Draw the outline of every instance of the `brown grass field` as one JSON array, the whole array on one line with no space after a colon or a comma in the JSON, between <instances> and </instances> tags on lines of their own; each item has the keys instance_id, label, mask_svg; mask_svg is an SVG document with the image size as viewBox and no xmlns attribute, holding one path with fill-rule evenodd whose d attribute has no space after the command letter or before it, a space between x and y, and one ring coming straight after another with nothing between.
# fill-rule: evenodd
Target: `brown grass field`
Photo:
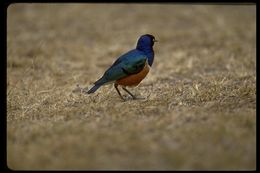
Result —
<instances>
[{"instance_id":1,"label":"brown grass field","mask_svg":"<svg viewBox=\"0 0 260 173\"><path fill-rule=\"evenodd\" d=\"M90 4L12 4L7 10L7 167L16 170L256 170L256 5L220 5L134 4ZM107 85L91 95L86 95L75 90L77 85L89 88L118 57L129 50L135 48L138 37L147 33L153 34L159 42L155 44L155 62L149 74L138 87L130 89L134 94L145 99L122 101L111 84Z\"/></svg>"}]
</instances>

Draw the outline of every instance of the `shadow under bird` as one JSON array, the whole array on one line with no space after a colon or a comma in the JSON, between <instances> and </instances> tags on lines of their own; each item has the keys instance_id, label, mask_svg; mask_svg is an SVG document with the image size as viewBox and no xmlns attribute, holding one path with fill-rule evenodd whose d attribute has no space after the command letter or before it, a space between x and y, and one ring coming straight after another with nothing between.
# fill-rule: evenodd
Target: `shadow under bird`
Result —
<instances>
[{"instance_id":1,"label":"shadow under bird","mask_svg":"<svg viewBox=\"0 0 260 173\"><path fill-rule=\"evenodd\" d=\"M101 78L95 82L93 87L87 92L88 94L93 93L103 85L111 83L114 83L114 86L117 92L122 99L125 100L121 94L118 88L119 84L122 88L122 89L132 96L133 100L138 98L131 93L131 92L126 89L126 87L132 87L136 86L145 78L149 71L153 63L154 59L154 54L153 45L157 41L154 36L149 34L146 34L141 36L138 40L136 48L122 55L113 63L111 67L107 69Z\"/></svg>"}]
</instances>

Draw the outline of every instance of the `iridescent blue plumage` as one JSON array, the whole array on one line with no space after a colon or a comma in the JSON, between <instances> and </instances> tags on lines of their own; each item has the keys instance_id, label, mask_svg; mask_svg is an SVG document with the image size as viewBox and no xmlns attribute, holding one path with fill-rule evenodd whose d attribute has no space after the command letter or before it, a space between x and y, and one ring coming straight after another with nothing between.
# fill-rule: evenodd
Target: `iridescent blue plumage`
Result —
<instances>
[{"instance_id":1,"label":"iridescent blue plumage","mask_svg":"<svg viewBox=\"0 0 260 173\"><path fill-rule=\"evenodd\" d=\"M154 58L154 54L153 47L155 40L154 36L147 34L140 37L137 43L137 45L136 49L134 49L119 57L112 65L109 69L107 69L103 76L97 81L95 82L95 86L90 89L87 93L89 94L94 92L101 86L105 84L110 83L128 76L130 75L139 73L144 67L147 59L149 66L152 66Z\"/></svg>"},{"instance_id":2,"label":"iridescent blue plumage","mask_svg":"<svg viewBox=\"0 0 260 173\"><path fill-rule=\"evenodd\" d=\"M152 66L154 58L154 54L153 47L155 41L156 41L154 37L150 35L146 34L148 35L141 36L138 41L137 44L136 50L140 50L141 51L147 56L149 65Z\"/></svg>"}]
</instances>

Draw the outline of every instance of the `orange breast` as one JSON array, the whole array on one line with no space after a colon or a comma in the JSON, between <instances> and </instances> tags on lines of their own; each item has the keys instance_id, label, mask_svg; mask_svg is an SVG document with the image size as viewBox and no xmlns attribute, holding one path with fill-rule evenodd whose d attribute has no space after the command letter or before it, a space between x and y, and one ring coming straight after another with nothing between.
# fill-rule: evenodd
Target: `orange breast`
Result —
<instances>
[{"instance_id":1,"label":"orange breast","mask_svg":"<svg viewBox=\"0 0 260 173\"><path fill-rule=\"evenodd\" d=\"M136 86L145 78L148 73L150 69L150 68L147 62L146 63L145 67L139 72L139 73L131 75L128 76L120 79L115 82L119 85L128 86Z\"/></svg>"}]
</instances>

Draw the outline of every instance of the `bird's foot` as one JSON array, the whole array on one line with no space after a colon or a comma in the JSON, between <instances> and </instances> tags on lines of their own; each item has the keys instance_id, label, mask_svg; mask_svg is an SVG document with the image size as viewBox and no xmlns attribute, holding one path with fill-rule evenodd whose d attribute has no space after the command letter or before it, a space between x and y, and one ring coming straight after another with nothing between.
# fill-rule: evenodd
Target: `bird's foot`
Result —
<instances>
[{"instance_id":1,"label":"bird's foot","mask_svg":"<svg viewBox=\"0 0 260 173\"><path fill-rule=\"evenodd\" d=\"M147 98L141 97L131 96L127 96L123 97L122 95L121 99L125 102L125 101L138 100L144 100Z\"/></svg>"},{"instance_id":2,"label":"bird's foot","mask_svg":"<svg viewBox=\"0 0 260 173\"><path fill-rule=\"evenodd\" d=\"M145 100L147 98L143 97L135 97L132 99L137 100Z\"/></svg>"}]
</instances>

